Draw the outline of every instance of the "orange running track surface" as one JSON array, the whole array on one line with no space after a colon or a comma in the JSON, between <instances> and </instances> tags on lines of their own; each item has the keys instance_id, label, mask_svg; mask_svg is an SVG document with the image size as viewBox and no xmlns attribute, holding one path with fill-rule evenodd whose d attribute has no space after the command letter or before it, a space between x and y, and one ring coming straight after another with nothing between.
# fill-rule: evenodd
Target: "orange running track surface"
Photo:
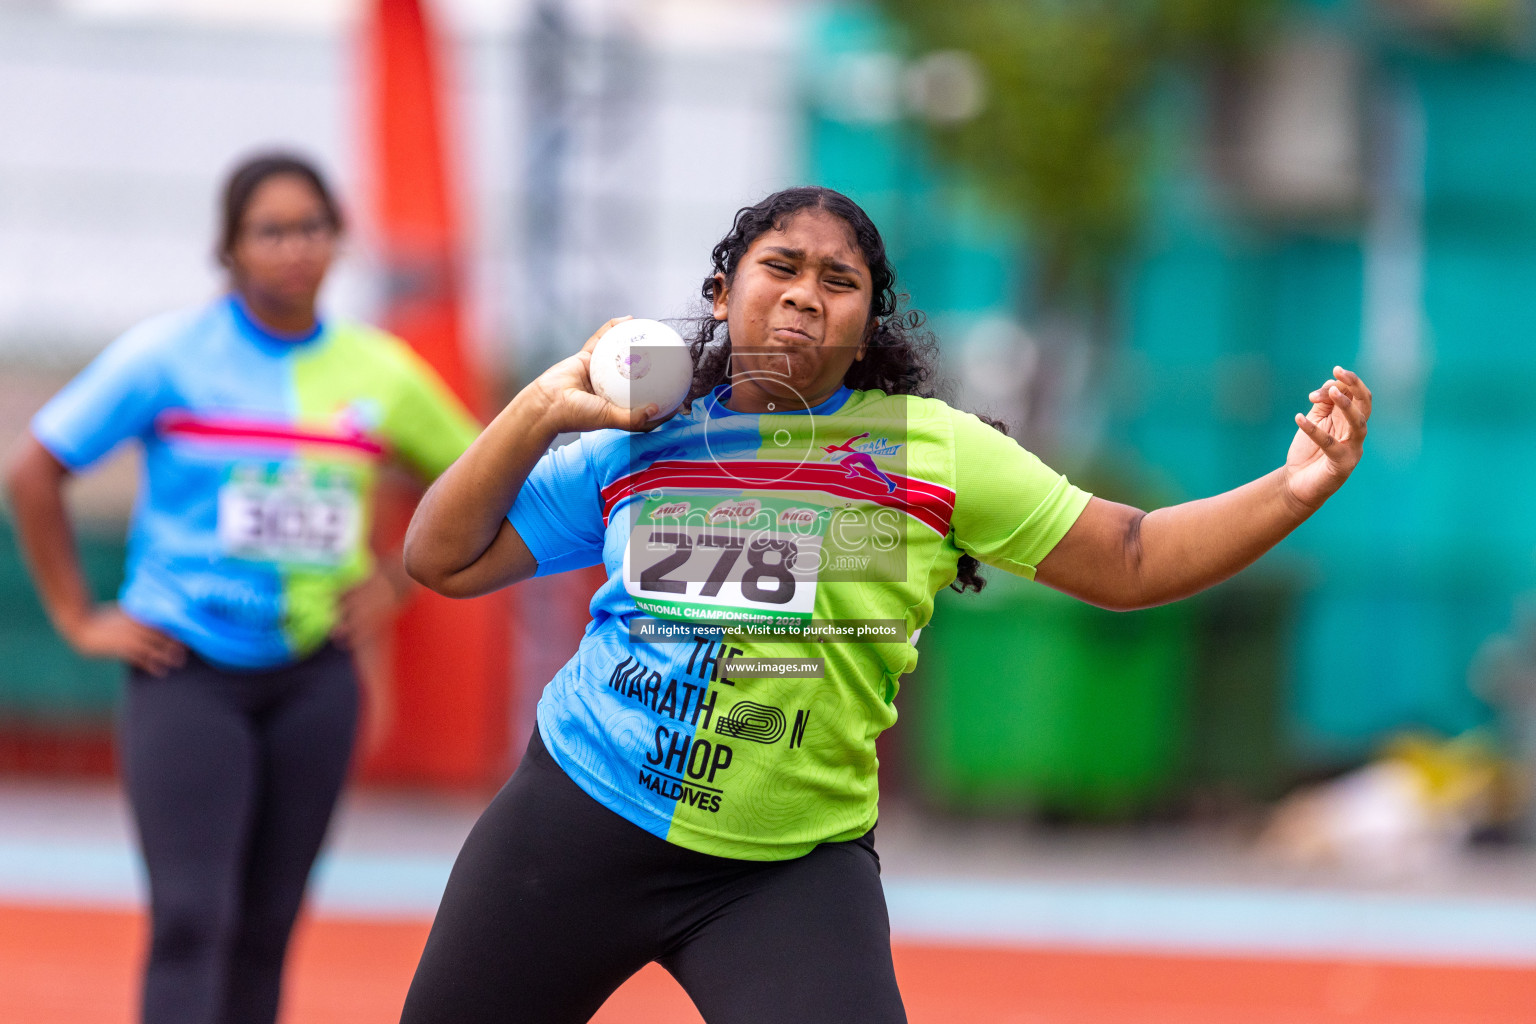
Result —
<instances>
[{"instance_id":1,"label":"orange running track surface","mask_svg":"<svg viewBox=\"0 0 1536 1024\"><path fill-rule=\"evenodd\" d=\"M896 966L912 1024L1514 1024L1536 1020L1536 969L1176 956L1051 950L975 949L897 944ZM137 965L143 946L143 919L130 912L0 906L0 1020L10 1024L133 1024ZM295 940L282 1024L384 1024L395 1020L428 927L425 922L348 921L328 918L304 921ZM596 1017L597 1024L696 1024L700 1020L682 991L654 965L621 989Z\"/></svg>"}]
</instances>

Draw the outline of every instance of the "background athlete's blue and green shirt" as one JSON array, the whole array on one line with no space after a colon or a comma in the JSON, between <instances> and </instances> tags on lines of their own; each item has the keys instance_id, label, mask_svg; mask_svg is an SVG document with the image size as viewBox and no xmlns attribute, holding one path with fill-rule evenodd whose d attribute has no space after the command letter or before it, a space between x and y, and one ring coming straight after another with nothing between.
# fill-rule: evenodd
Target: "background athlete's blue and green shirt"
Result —
<instances>
[{"instance_id":1,"label":"background athlete's blue and green shirt","mask_svg":"<svg viewBox=\"0 0 1536 1024\"><path fill-rule=\"evenodd\" d=\"M895 722L898 680L917 664L916 633L930 620L935 592L954 580L961 552L1027 578L1076 520L1089 498L1005 435L937 400L842 389L809 413L746 415L724 408L721 390L646 435L597 430L543 456L508 514L545 574L601 563L609 575L590 603L593 617L576 655L547 687L537 710L541 737L566 772L596 800L656 835L703 853L758 860L795 858L821 843L855 838L874 826L877 810L876 736ZM724 671L729 658L822 658L824 675L800 679ZM860 623L872 624L873 634L836 633Z\"/></svg>"},{"instance_id":2,"label":"background athlete's blue and green shirt","mask_svg":"<svg viewBox=\"0 0 1536 1024\"><path fill-rule=\"evenodd\" d=\"M132 617L166 631L212 663L236 668L264 668L290 663L320 647L336 622L338 595L368 575L372 491L381 462L394 457L429 480L441 473L476 437L478 426L427 365L400 339L362 325L324 321L303 338L277 337L256 324L234 297L150 319L116 340L33 417L32 434L71 471L86 468L126 440L143 443L144 469L130 529L127 573L119 603Z\"/></svg>"}]
</instances>

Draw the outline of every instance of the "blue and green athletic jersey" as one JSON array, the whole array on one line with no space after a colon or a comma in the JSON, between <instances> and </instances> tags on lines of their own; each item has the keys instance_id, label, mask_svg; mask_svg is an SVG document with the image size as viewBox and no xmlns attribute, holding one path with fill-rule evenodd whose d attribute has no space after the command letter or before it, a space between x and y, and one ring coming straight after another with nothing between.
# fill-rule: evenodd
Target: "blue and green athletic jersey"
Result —
<instances>
[{"instance_id":1,"label":"blue and green athletic jersey","mask_svg":"<svg viewBox=\"0 0 1536 1024\"><path fill-rule=\"evenodd\" d=\"M479 427L428 366L403 341L367 326L325 322L304 338L277 337L256 325L234 297L207 306L153 318L115 340L35 416L30 427L36 438L70 470L82 470L128 439L143 444L143 472L130 530L127 572L119 603L133 617L166 631L212 662L236 668L272 667L293 661L321 646L335 623L337 597L371 572L369 537L373 488L381 462L394 457L430 480L467 448Z\"/></svg>"},{"instance_id":2,"label":"blue and green athletic jersey","mask_svg":"<svg viewBox=\"0 0 1536 1024\"><path fill-rule=\"evenodd\" d=\"M953 582L962 552L1026 578L1078 518L1089 497L1002 433L936 400L843 389L808 413L747 415L725 409L718 391L650 433L590 432L542 457L507 516L538 561L540 575L601 563L609 576L591 601L592 618L576 655L547 686L537 710L541 736L557 761L585 791L618 814L671 842L709 854L755 860L791 859L824 842L851 839L874 826L877 800L876 736L895 722L898 681L917 664L916 633L930 620L935 592ZM820 676L793 679L772 666L727 670L732 659L819 659Z\"/></svg>"}]
</instances>

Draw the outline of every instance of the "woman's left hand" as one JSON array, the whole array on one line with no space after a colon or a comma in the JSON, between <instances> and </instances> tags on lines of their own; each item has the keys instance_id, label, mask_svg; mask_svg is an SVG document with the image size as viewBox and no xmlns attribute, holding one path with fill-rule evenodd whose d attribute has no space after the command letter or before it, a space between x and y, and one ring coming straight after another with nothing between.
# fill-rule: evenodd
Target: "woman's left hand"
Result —
<instances>
[{"instance_id":1,"label":"woman's left hand","mask_svg":"<svg viewBox=\"0 0 1536 1024\"><path fill-rule=\"evenodd\" d=\"M384 631L408 598L410 582L401 565L382 563L369 577L343 594L339 599L337 621L331 634L333 640L351 652L364 697L360 740L362 756L370 757L384 745L394 725L393 695L390 689Z\"/></svg>"},{"instance_id":2,"label":"woman's left hand","mask_svg":"<svg viewBox=\"0 0 1536 1024\"><path fill-rule=\"evenodd\" d=\"M1309 395L1313 405L1309 413L1295 417L1299 429L1290 447L1284 468L1287 491L1305 512L1310 513L1342 486L1360 460L1372 403L1372 393L1357 374L1335 366L1333 378Z\"/></svg>"},{"instance_id":3,"label":"woman's left hand","mask_svg":"<svg viewBox=\"0 0 1536 1024\"><path fill-rule=\"evenodd\" d=\"M397 582L387 570L377 567L370 576L341 595L338 601L337 620L331 632L331 638L343 647L351 647L381 633L405 601L407 583Z\"/></svg>"}]
</instances>

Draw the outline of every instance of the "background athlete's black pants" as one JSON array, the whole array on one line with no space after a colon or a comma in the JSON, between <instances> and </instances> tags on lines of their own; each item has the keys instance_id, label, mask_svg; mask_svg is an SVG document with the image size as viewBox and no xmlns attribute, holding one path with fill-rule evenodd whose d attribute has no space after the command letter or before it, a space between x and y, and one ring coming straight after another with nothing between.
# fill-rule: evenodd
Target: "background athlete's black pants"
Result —
<instances>
[{"instance_id":1,"label":"background athlete's black pants","mask_svg":"<svg viewBox=\"0 0 1536 1024\"><path fill-rule=\"evenodd\" d=\"M621 983L652 960L660 963L680 982L709 1024L901 1024L905 1017L892 966L888 920L872 838L823 845L798 860L762 863L711 857L665 842L610 811L582 792L553 760L536 733L518 770L475 825L456 862L404 1007L403 1024L577 1024L588 1020Z\"/></svg>"},{"instance_id":2,"label":"background athlete's black pants","mask_svg":"<svg viewBox=\"0 0 1536 1024\"><path fill-rule=\"evenodd\" d=\"M142 1008L144 1024L272 1024L276 1016L281 972L289 935L348 766L358 713L358 687L349 655L329 645L302 663L271 671L229 673L189 655L187 665L158 678L136 670L130 675L120 728L121 761L150 881L152 936L144 983Z\"/></svg>"}]
</instances>

